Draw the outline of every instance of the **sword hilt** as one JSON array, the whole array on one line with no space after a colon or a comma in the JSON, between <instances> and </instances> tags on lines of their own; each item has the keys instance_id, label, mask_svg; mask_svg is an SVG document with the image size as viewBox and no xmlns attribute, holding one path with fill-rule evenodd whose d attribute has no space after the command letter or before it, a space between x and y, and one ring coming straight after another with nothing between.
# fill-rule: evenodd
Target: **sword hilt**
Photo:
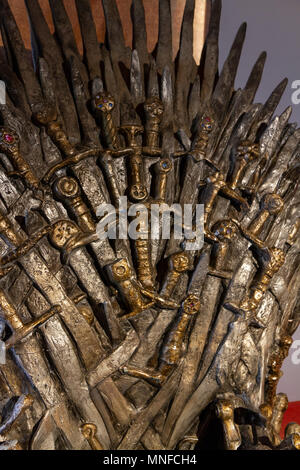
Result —
<instances>
[{"instance_id":1,"label":"sword hilt","mask_svg":"<svg viewBox=\"0 0 300 470\"><path fill-rule=\"evenodd\" d=\"M19 137L15 132L10 129L1 126L0 131L0 152L4 153L12 162L16 170L15 174L23 178L29 187L37 191L40 187L40 182L35 176L30 166L23 157L20 152L20 141Z\"/></svg>"}]
</instances>

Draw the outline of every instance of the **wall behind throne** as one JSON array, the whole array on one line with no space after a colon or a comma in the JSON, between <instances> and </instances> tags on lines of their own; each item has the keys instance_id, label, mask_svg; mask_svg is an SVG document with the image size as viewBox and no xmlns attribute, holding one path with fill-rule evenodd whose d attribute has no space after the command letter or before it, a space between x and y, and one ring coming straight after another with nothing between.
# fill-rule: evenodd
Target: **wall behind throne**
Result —
<instances>
[{"instance_id":1,"label":"wall behind throne","mask_svg":"<svg viewBox=\"0 0 300 470\"><path fill-rule=\"evenodd\" d=\"M194 25L195 53L195 58L198 62L204 41L207 20L206 13L207 0L195 0L195 21ZM151 52L154 48L158 33L158 18L159 0L143 0L145 11L148 35L148 47ZM30 49L30 34L24 0L8 0L20 28L26 46ZM185 0L171 0L171 8L172 12L174 41L173 47L175 56L178 49L181 22L185 4ZM132 0L116 0L123 25L124 32L127 44L131 46L132 36L130 12L130 7ZM105 33L104 18L102 4L101 0L90 0L91 5L96 25L99 42L103 42ZM80 28L77 17L75 4L75 0L63 0L67 12L72 22L74 33L77 40L80 51L82 51L82 44L80 34ZM38 0L41 6L53 33L54 29L48 0Z\"/></svg>"}]
</instances>

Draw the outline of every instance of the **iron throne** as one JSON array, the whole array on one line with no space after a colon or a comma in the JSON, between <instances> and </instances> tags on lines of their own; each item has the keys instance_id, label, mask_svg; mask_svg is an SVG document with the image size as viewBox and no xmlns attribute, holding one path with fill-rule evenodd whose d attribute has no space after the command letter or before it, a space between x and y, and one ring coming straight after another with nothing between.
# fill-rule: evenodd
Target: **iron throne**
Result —
<instances>
[{"instance_id":1,"label":"iron throne","mask_svg":"<svg viewBox=\"0 0 300 470\"><path fill-rule=\"evenodd\" d=\"M194 0L186 1L179 53L172 62L170 0L159 1L159 39L154 53L148 53L143 0L132 1L133 50L126 47L115 0L102 0L106 21L106 43L99 45L88 0L76 0L85 54L80 56L62 0L50 0L56 32L51 35L37 0L26 0L32 31L32 58L28 56L7 0L1 0L1 30L5 53L0 72L7 89L6 105L1 105L0 159L1 265L0 301L2 362L0 370L1 449L294 449L300 447L300 426L294 423L287 427L283 441L280 437L281 420L287 405L287 396L275 393L280 371L299 321L299 158L300 130L289 123L290 109L274 119L273 115L288 81L281 82L264 105L253 103L265 64L265 52L258 58L244 89L233 90L247 25L241 25L220 75L218 71L218 37L221 1L212 2L211 22L199 68L193 60L193 30ZM109 203L117 207L120 196L126 195L131 204L204 204L205 243L201 250L186 251L186 239L148 240L142 226L137 240L99 239L96 231L101 203Z\"/></svg>"}]
</instances>

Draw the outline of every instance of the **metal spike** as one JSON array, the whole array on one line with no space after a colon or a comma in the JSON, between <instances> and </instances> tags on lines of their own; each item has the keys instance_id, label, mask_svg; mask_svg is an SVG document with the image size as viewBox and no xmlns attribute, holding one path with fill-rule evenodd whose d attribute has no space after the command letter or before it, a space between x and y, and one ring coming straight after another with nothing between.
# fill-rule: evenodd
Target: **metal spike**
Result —
<instances>
[{"instance_id":1,"label":"metal spike","mask_svg":"<svg viewBox=\"0 0 300 470\"><path fill-rule=\"evenodd\" d=\"M234 83L245 38L247 25L244 22L239 29L234 41L232 47L228 56L225 62L221 73L214 92L212 99L212 108L214 112L214 119L221 119L228 105L233 91Z\"/></svg>"},{"instance_id":2,"label":"metal spike","mask_svg":"<svg viewBox=\"0 0 300 470\"><path fill-rule=\"evenodd\" d=\"M119 100L119 95L116 80L113 69L111 61L110 55L105 46L103 44L101 48L101 53L103 58L104 64L104 88L114 96L115 100Z\"/></svg>"},{"instance_id":3,"label":"metal spike","mask_svg":"<svg viewBox=\"0 0 300 470\"><path fill-rule=\"evenodd\" d=\"M4 81L6 85L6 89L14 105L20 109L30 118L31 112L27 100L26 93L23 85L11 68L6 64L2 62L0 69L0 79Z\"/></svg>"},{"instance_id":4,"label":"metal spike","mask_svg":"<svg viewBox=\"0 0 300 470\"><path fill-rule=\"evenodd\" d=\"M275 117L271 123L267 128L262 136L260 140L260 147L262 154L267 153L269 158L271 158L275 151L282 136L282 134L288 122L292 112L292 106L289 106L281 115L280 117Z\"/></svg>"},{"instance_id":5,"label":"metal spike","mask_svg":"<svg viewBox=\"0 0 300 470\"><path fill-rule=\"evenodd\" d=\"M204 69L203 74L203 79L201 85L201 102L204 104L209 101L212 95L218 70L219 48L219 33L222 4L221 0L215 0L212 5L208 35L204 47L201 61Z\"/></svg>"},{"instance_id":6,"label":"metal spike","mask_svg":"<svg viewBox=\"0 0 300 470\"><path fill-rule=\"evenodd\" d=\"M251 102L252 102L255 96L261 80L265 64L267 56L267 54L264 50L261 54L257 60L253 68L246 84L245 88L249 93L251 97Z\"/></svg>"},{"instance_id":7,"label":"metal spike","mask_svg":"<svg viewBox=\"0 0 300 470\"><path fill-rule=\"evenodd\" d=\"M133 27L133 49L137 50L140 59L141 65L149 64L149 55L147 45L147 34L145 20L145 12L142 0L132 0L131 10L131 14Z\"/></svg>"},{"instance_id":8,"label":"metal spike","mask_svg":"<svg viewBox=\"0 0 300 470\"><path fill-rule=\"evenodd\" d=\"M151 55L150 62L150 68L148 82L147 98L154 97L159 97L159 93L158 76L157 70L156 63L152 56Z\"/></svg>"},{"instance_id":9,"label":"metal spike","mask_svg":"<svg viewBox=\"0 0 300 470\"><path fill-rule=\"evenodd\" d=\"M184 12L183 20L182 24L180 46L177 59L178 61L177 66L176 89L176 99L175 103L176 115L179 128L183 128L187 133L188 131L189 123L187 109L187 102L190 85L193 81L196 68L196 64L193 58L193 34L194 14L195 0L187 0Z\"/></svg>"},{"instance_id":10,"label":"metal spike","mask_svg":"<svg viewBox=\"0 0 300 470\"><path fill-rule=\"evenodd\" d=\"M275 111L281 99L286 88L288 83L288 78L284 78L274 90L266 102L262 112L261 120L264 121L270 119Z\"/></svg>"},{"instance_id":11,"label":"metal spike","mask_svg":"<svg viewBox=\"0 0 300 470\"><path fill-rule=\"evenodd\" d=\"M221 162L223 169L229 164L229 161L223 154L232 136L232 132L237 130L236 127L237 127L243 113L248 113L250 111L251 100L249 94L243 90L240 89L235 92L230 105L231 109L228 113L228 119L222 127L219 137L218 143L216 147L213 152L212 156L213 160L217 162ZM253 114L251 121L248 121L250 126L253 121Z\"/></svg>"},{"instance_id":12,"label":"metal spike","mask_svg":"<svg viewBox=\"0 0 300 470\"><path fill-rule=\"evenodd\" d=\"M101 47L101 53L103 58L104 66L104 74L103 81L104 89L110 93L114 97L115 101L115 106L113 112L114 121L118 127L120 124L120 114L119 99L120 101L119 91L116 79L112 65L110 56L105 46L103 44Z\"/></svg>"},{"instance_id":13,"label":"metal spike","mask_svg":"<svg viewBox=\"0 0 300 470\"><path fill-rule=\"evenodd\" d=\"M97 78L101 78L101 72L100 68L101 56L100 48L98 42L96 28L91 9L90 2L89 0L76 0L76 5L83 43L84 49L84 53L87 65L90 80Z\"/></svg>"},{"instance_id":14,"label":"metal spike","mask_svg":"<svg viewBox=\"0 0 300 470\"><path fill-rule=\"evenodd\" d=\"M78 50L73 30L72 25L67 14L62 0L50 0L50 5L52 13L53 20L55 27L55 32L58 37L65 58L69 61L73 55L79 59L78 66L80 69L80 73L83 80L86 88L86 92L88 92L88 75L85 67L82 63Z\"/></svg>"},{"instance_id":15,"label":"metal spike","mask_svg":"<svg viewBox=\"0 0 300 470\"><path fill-rule=\"evenodd\" d=\"M132 97L129 90L121 71L119 63L113 62L112 65L115 78L118 90L118 91L120 102L127 102L125 103L131 102L132 104Z\"/></svg>"},{"instance_id":16,"label":"metal spike","mask_svg":"<svg viewBox=\"0 0 300 470\"><path fill-rule=\"evenodd\" d=\"M193 61L193 30L194 18L195 0L187 0L186 3L183 18L181 32L179 54L180 58L186 61Z\"/></svg>"},{"instance_id":17,"label":"metal spike","mask_svg":"<svg viewBox=\"0 0 300 470\"><path fill-rule=\"evenodd\" d=\"M4 48L5 55L6 61L13 70L14 67L14 63L12 51L8 40L6 32L4 26L2 22L0 22L1 36Z\"/></svg>"},{"instance_id":18,"label":"metal spike","mask_svg":"<svg viewBox=\"0 0 300 470\"><path fill-rule=\"evenodd\" d=\"M130 74L131 93L134 104L136 106L144 101L145 101L144 89L143 84L143 75L141 69L141 65L138 52L137 50L133 50L132 55Z\"/></svg>"},{"instance_id":19,"label":"metal spike","mask_svg":"<svg viewBox=\"0 0 300 470\"><path fill-rule=\"evenodd\" d=\"M172 32L171 11L170 0L161 0L159 3L159 31L157 47L156 56L156 62L159 73L162 73L164 66L172 64Z\"/></svg>"},{"instance_id":20,"label":"metal spike","mask_svg":"<svg viewBox=\"0 0 300 470\"><path fill-rule=\"evenodd\" d=\"M56 107L56 103L55 82L51 72L46 61L46 60L41 57L38 62L38 71L42 90L45 98L48 104L53 106Z\"/></svg>"},{"instance_id":21,"label":"metal spike","mask_svg":"<svg viewBox=\"0 0 300 470\"><path fill-rule=\"evenodd\" d=\"M162 78L161 83L161 94L162 100L164 107L164 115L161 126L163 137L163 141L162 146L164 151L168 153L168 154L173 153L174 148L173 129L173 92L172 75L169 67L167 65L163 70Z\"/></svg>"},{"instance_id":22,"label":"metal spike","mask_svg":"<svg viewBox=\"0 0 300 470\"><path fill-rule=\"evenodd\" d=\"M188 287L188 294L191 294L196 295L200 297L203 286L209 267L210 255L209 251L205 250L201 255L192 276L190 283Z\"/></svg>"},{"instance_id":23,"label":"metal spike","mask_svg":"<svg viewBox=\"0 0 300 470\"><path fill-rule=\"evenodd\" d=\"M5 30L10 48L16 61L22 81L24 85L29 103L31 106L42 101L43 99L39 85L34 73L33 68L28 59L28 55L18 28L9 6L7 0L0 0L0 9L2 24Z\"/></svg>"},{"instance_id":24,"label":"metal spike","mask_svg":"<svg viewBox=\"0 0 300 470\"><path fill-rule=\"evenodd\" d=\"M116 0L102 0L105 18L106 22L107 38L109 49L111 53L112 61L117 63L122 61L130 69L130 51L126 48L122 24L116 2Z\"/></svg>"},{"instance_id":25,"label":"metal spike","mask_svg":"<svg viewBox=\"0 0 300 470\"><path fill-rule=\"evenodd\" d=\"M51 59L57 63L62 61L61 53L55 40L50 31L40 6L39 3L34 0L25 0L28 13L30 20L32 32L34 34L40 50L41 55L46 59L48 63L51 63Z\"/></svg>"},{"instance_id":26,"label":"metal spike","mask_svg":"<svg viewBox=\"0 0 300 470\"><path fill-rule=\"evenodd\" d=\"M86 106L87 98L85 92L84 86L80 72L79 62L76 56L72 56L70 61L71 75L74 96L76 104L77 110L78 115L80 120L83 137L83 140L85 143L99 145L99 141L97 129L93 119Z\"/></svg>"},{"instance_id":27,"label":"metal spike","mask_svg":"<svg viewBox=\"0 0 300 470\"><path fill-rule=\"evenodd\" d=\"M217 149L216 156L218 164L222 167L222 171L229 167L229 158L233 147L235 147L242 140L246 139L250 128L253 122L260 111L262 106L261 104L252 104L248 109L246 113L238 119L228 141L226 136L222 137L222 139L226 140L226 148L222 154L222 148L224 144L220 140L220 148Z\"/></svg>"},{"instance_id":28,"label":"metal spike","mask_svg":"<svg viewBox=\"0 0 300 470\"><path fill-rule=\"evenodd\" d=\"M258 116L256 121L253 126L251 132L249 136L250 139L254 139L259 128L263 123L267 123L273 115L279 103L288 83L288 79L286 78L279 83L279 84L274 90L266 102Z\"/></svg>"},{"instance_id":29,"label":"metal spike","mask_svg":"<svg viewBox=\"0 0 300 470\"><path fill-rule=\"evenodd\" d=\"M72 26L69 18L66 12L64 4L62 0L48 0L51 8L53 20L55 27L55 32L58 37L59 41L65 56L68 58L72 55L80 56L79 54Z\"/></svg>"},{"instance_id":30,"label":"metal spike","mask_svg":"<svg viewBox=\"0 0 300 470\"><path fill-rule=\"evenodd\" d=\"M197 76L192 87L191 92L189 98L189 107L188 105L189 111L189 126L191 126L193 121L196 117L198 114L200 110L200 78L198 74Z\"/></svg>"}]
</instances>

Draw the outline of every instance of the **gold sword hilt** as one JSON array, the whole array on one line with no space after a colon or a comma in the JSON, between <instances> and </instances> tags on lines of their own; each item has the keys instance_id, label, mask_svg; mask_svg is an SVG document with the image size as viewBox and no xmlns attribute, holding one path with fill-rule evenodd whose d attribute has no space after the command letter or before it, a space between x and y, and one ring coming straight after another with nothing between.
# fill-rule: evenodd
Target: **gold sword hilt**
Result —
<instances>
[{"instance_id":1,"label":"gold sword hilt","mask_svg":"<svg viewBox=\"0 0 300 470\"><path fill-rule=\"evenodd\" d=\"M171 159L167 157L161 159L154 165L154 169L156 176L156 180L155 189L154 202L156 201L159 203L165 203L166 201L167 188L168 174L172 171L173 167L173 163Z\"/></svg>"},{"instance_id":2,"label":"gold sword hilt","mask_svg":"<svg viewBox=\"0 0 300 470\"><path fill-rule=\"evenodd\" d=\"M130 199L134 202L142 202L148 198L148 191L145 184L144 171L144 167L142 153L142 146L137 142L137 138L144 130L143 126L133 125L125 125L120 128L120 130L124 135L125 133L126 143L128 147L134 150L134 153L129 157L130 167L130 180L129 195Z\"/></svg>"},{"instance_id":3,"label":"gold sword hilt","mask_svg":"<svg viewBox=\"0 0 300 470\"><path fill-rule=\"evenodd\" d=\"M55 193L67 206L75 216L77 220L78 225L83 232L93 232L97 229L89 209L84 202L82 198L80 186L75 178L63 176L57 179L54 185L54 189Z\"/></svg>"},{"instance_id":4,"label":"gold sword hilt","mask_svg":"<svg viewBox=\"0 0 300 470\"><path fill-rule=\"evenodd\" d=\"M238 425L234 421L234 408L232 403L228 400L218 400L216 407L216 411L217 417L222 421L223 429L227 450L237 450L242 443L241 436Z\"/></svg>"},{"instance_id":5,"label":"gold sword hilt","mask_svg":"<svg viewBox=\"0 0 300 470\"><path fill-rule=\"evenodd\" d=\"M30 166L21 154L20 149L20 141L19 137L16 132L11 129L4 127L0 127L0 152L4 153L11 161L16 171L11 173L23 178L27 185L31 188L35 190L40 189L40 182L35 176Z\"/></svg>"},{"instance_id":6,"label":"gold sword hilt","mask_svg":"<svg viewBox=\"0 0 300 470\"><path fill-rule=\"evenodd\" d=\"M166 380L175 367L180 363L185 335L191 318L199 312L200 308L200 301L198 297L192 294L187 297L183 303L177 319L167 336L161 350L158 369L154 370L146 370L138 369L128 366L123 366L119 369L121 373L145 380L156 386L161 386Z\"/></svg>"},{"instance_id":7,"label":"gold sword hilt","mask_svg":"<svg viewBox=\"0 0 300 470\"><path fill-rule=\"evenodd\" d=\"M261 266L250 286L248 292L242 301L239 306L232 303L227 303L223 306L226 308L250 321L254 325L260 328L264 328L265 326L256 316L259 307L264 296L270 285L272 279L283 265L285 261L285 255L284 251L278 248L269 248L265 247L262 251L262 257Z\"/></svg>"},{"instance_id":8,"label":"gold sword hilt","mask_svg":"<svg viewBox=\"0 0 300 470\"><path fill-rule=\"evenodd\" d=\"M247 229L249 233L256 237L260 234L264 227L266 223L272 216L277 215L281 212L284 206L283 200L278 194L272 193L270 194L266 194L262 199L260 206L260 210L258 214L250 224Z\"/></svg>"},{"instance_id":9,"label":"gold sword hilt","mask_svg":"<svg viewBox=\"0 0 300 470\"><path fill-rule=\"evenodd\" d=\"M214 120L210 116L204 115L201 119L199 124L197 136L194 140L192 149L189 153L193 159L196 163L205 160L212 163L206 159L206 156L209 139L209 136L213 130L214 126Z\"/></svg>"},{"instance_id":10,"label":"gold sword hilt","mask_svg":"<svg viewBox=\"0 0 300 470\"><path fill-rule=\"evenodd\" d=\"M228 219L224 219L217 222L212 228L212 232L216 237L218 241L214 245L212 253L210 265L209 270L209 274L225 279L231 279L233 274L231 271L226 271L223 269L228 251L230 242L235 238L238 232L238 226L232 220Z\"/></svg>"},{"instance_id":11,"label":"gold sword hilt","mask_svg":"<svg viewBox=\"0 0 300 470\"><path fill-rule=\"evenodd\" d=\"M62 251L64 262L68 263L68 258L73 251L94 242L99 240L99 238L96 231L92 232L84 232L80 229L76 223L70 220L66 220L62 219L52 225L49 238L54 246Z\"/></svg>"},{"instance_id":12,"label":"gold sword hilt","mask_svg":"<svg viewBox=\"0 0 300 470\"><path fill-rule=\"evenodd\" d=\"M115 149L119 147L118 142L118 132L117 128L114 124L113 120L112 113L115 107L115 99L109 92L103 92L98 94L93 98L92 103L92 108L96 117L100 119L102 129L102 133L106 144L108 148Z\"/></svg>"},{"instance_id":13,"label":"gold sword hilt","mask_svg":"<svg viewBox=\"0 0 300 470\"><path fill-rule=\"evenodd\" d=\"M269 405L273 407L276 396L276 391L278 383L282 375L282 371L281 370L284 359L285 360L289 353L290 348L293 343L293 338L288 335L283 335L280 340L279 344L278 349L271 357L268 365L269 371L267 378L267 383L266 400Z\"/></svg>"},{"instance_id":14,"label":"gold sword hilt","mask_svg":"<svg viewBox=\"0 0 300 470\"><path fill-rule=\"evenodd\" d=\"M132 312L120 318L125 319L131 318L135 316L143 311L152 307L156 302L152 300L151 302L146 303L143 298L141 291L138 285L133 276L133 272L127 260L128 259L123 258L107 266L108 275L111 281L116 287Z\"/></svg>"},{"instance_id":15,"label":"gold sword hilt","mask_svg":"<svg viewBox=\"0 0 300 470\"><path fill-rule=\"evenodd\" d=\"M260 155L259 145L256 143L252 143L246 140L240 142L238 146L234 155L234 166L230 176L227 181L227 182L231 189L235 190L241 182L241 178L247 165L253 161L259 159Z\"/></svg>"},{"instance_id":16,"label":"gold sword hilt","mask_svg":"<svg viewBox=\"0 0 300 470\"><path fill-rule=\"evenodd\" d=\"M169 260L169 264L167 276L166 280L161 290L160 295L165 298L169 298L171 297L182 274L190 270L191 268L191 261L189 256L184 252L180 252L174 254L170 256Z\"/></svg>"},{"instance_id":17,"label":"gold sword hilt","mask_svg":"<svg viewBox=\"0 0 300 470\"><path fill-rule=\"evenodd\" d=\"M167 337L165 344L163 346L160 359L161 366L159 367L162 372L165 364L169 366L173 366L177 365L181 357L184 339L189 324L192 317L196 315L200 311L201 303L199 297L193 294L189 294L183 302L177 318Z\"/></svg>"},{"instance_id":18,"label":"gold sword hilt","mask_svg":"<svg viewBox=\"0 0 300 470\"><path fill-rule=\"evenodd\" d=\"M288 400L287 395L283 393L279 393L275 398L273 404L271 424L272 429L273 433L273 444L277 446L282 442L280 435L284 414L288 407Z\"/></svg>"},{"instance_id":19,"label":"gold sword hilt","mask_svg":"<svg viewBox=\"0 0 300 470\"><path fill-rule=\"evenodd\" d=\"M3 290L0 290L0 308L4 315L5 320L9 323L12 329L13 333L8 339L5 343L6 349L9 349L18 343L25 338L31 333L33 332L35 328L43 324L53 316L61 312L62 308L58 305L51 307L48 311L44 313L38 318L32 321L27 324L23 324L19 317L15 308L8 299Z\"/></svg>"},{"instance_id":20,"label":"gold sword hilt","mask_svg":"<svg viewBox=\"0 0 300 470\"><path fill-rule=\"evenodd\" d=\"M58 115L56 107L46 103L43 103L33 114L33 118L37 125L45 128L47 134L58 148L62 152L65 157L69 157L73 156L76 152L76 148L71 144L63 128L61 123L58 118Z\"/></svg>"},{"instance_id":21,"label":"gold sword hilt","mask_svg":"<svg viewBox=\"0 0 300 470\"><path fill-rule=\"evenodd\" d=\"M11 244L15 247L21 246L22 242L22 241L21 237L17 234L7 216L3 214L0 213L0 234Z\"/></svg>"},{"instance_id":22,"label":"gold sword hilt","mask_svg":"<svg viewBox=\"0 0 300 470\"><path fill-rule=\"evenodd\" d=\"M97 434L97 427L95 424L91 423L86 423L81 426L81 432L84 437L88 442L92 450L96 451L103 450L104 450L104 448L96 436Z\"/></svg>"},{"instance_id":23,"label":"gold sword hilt","mask_svg":"<svg viewBox=\"0 0 300 470\"><path fill-rule=\"evenodd\" d=\"M164 110L164 106L162 102L159 98L155 97L150 97L152 98L147 99L144 105L145 116L146 118L146 124L145 128L146 134L146 147L153 149L159 149L160 125L162 117Z\"/></svg>"}]
</instances>

